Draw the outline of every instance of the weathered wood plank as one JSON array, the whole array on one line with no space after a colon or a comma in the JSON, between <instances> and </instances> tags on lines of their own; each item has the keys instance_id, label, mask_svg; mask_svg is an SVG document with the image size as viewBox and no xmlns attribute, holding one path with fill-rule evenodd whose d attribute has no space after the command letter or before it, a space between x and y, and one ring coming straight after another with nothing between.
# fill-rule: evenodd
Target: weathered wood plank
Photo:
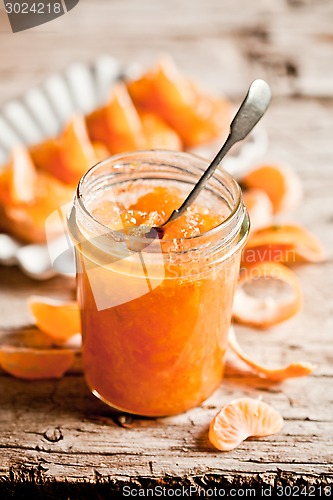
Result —
<instances>
[{"instance_id":1,"label":"weathered wood plank","mask_svg":"<svg viewBox=\"0 0 333 500\"><path fill-rule=\"evenodd\" d=\"M3 398L1 417L2 437L2 458L1 473L6 472L12 463L37 463L41 460L48 469L44 476L60 479L76 478L78 474L91 481L95 468L103 475L120 475L125 477L150 475L163 476L167 474L181 476L235 471L249 473L281 470L307 473L328 474L333 472L330 464L331 450L327 437L332 431L333 424L327 393L332 380L289 381L287 388L264 392L266 400L280 410L285 419L284 430L277 436L247 441L231 453L223 454L214 450L207 440L207 430L210 421L219 406L231 398L249 394L255 397L263 393L257 379L251 377L244 385L244 379L226 379L219 390L201 407L176 417L155 420L135 418L126 429L116 424L118 418L91 396L80 377L68 377L58 382L40 382L24 384L9 378L0 377L1 394L7 385L8 397ZM56 442L52 442L52 437L58 428L59 432ZM262 382L262 386L267 388L267 383ZM308 400L313 404L309 409Z\"/></svg>"},{"instance_id":2,"label":"weathered wood plank","mask_svg":"<svg viewBox=\"0 0 333 500\"><path fill-rule=\"evenodd\" d=\"M333 3L329 0L264 0L260 2L207 0L135 1L83 0L66 16L33 31L12 35L2 9L0 13L0 104L39 83L52 72L62 70L75 60L89 61L101 53L111 53L125 64L134 63L150 66L160 52L170 52L182 68L210 88L239 101L250 81L259 76L270 80L275 98L263 124L271 138L265 160L285 162L295 167L303 179L305 201L295 213L283 218L301 222L319 236L327 250L327 260L323 265L298 266L296 270L304 291L304 311L287 323L264 333L237 326L240 341L246 350L265 363L285 363L299 359L317 364L317 371L310 377L274 385L246 371L239 373L231 357L226 377L218 391L200 407L177 417L158 419L135 418L122 428L117 416L90 394L82 378L80 358L68 375L61 380L29 383L16 380L0 371L0 497L35 498L101 498L119 494L124 485L143 487L163 485L174 489L177 485L227 488L244 486L313 485L319 486L333 482L331 443L333 432L332 356L333 220L333 168L332 141L333 119L333 39L332 35ZM248 440L230 454L219 453L211 447L207 439L208 424L220 405L243 395L263 398L283 414L285 425L280 434L268 438ZM25 300L31 293L67 298L73 295L73 285L59 278L37 283L21 275L18 270L0 268L0 342L7 342L12 329L27 328L32 321ZM11 341L19 342L20 335L11 335Z\"/></svg>"}]
</instances>

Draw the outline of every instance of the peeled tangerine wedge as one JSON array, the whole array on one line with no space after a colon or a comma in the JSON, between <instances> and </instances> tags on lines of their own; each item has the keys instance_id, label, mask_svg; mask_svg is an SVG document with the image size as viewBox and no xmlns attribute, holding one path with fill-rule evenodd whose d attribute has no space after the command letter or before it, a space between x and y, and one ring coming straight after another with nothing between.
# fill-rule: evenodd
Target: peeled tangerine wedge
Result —
<instances>
[{"instance_id":1,"label":"peeled tangerine wedge","mask_svg":"<svg viewBox=\"0 0 333 500\"><path fill-rule=\"evenodd\" d=\"M136 106L158 114L171 127L178 133L186 149L211 141L225 133L230 122L230 104L225 99L213 97L203 92L192 82L183 76L170 58L164 57L156 67L139 79L128 83L128 90Z\"/></svg>"},{"instance_id":2,"label":"peeled tangerine wedge","mask_svg":"<svg viewBox=\"0 0 333 500\"><path fill-rule=\"evenodd\" d=\"M50 337L57 343L61 344L65 342L77 333L81 333L81 322L79 308L77 302L56 302L44 297L36 297L32 296L29 300L29 304L30 310L35 320L36 326Z\"/></svg>"},{"instance_id":3,"label":"peeled tangerine wedge","mask_svg":"<svg viewBox=\"0 0 333 500\"><path fill-rule=\"evenodd\" d=\"M122 82L113 89L108 105L92 113L86 118L89 134L93 141L98 141L106 146L112 154L141 149L161 149L178 150L182 149L182 144L178 134L163 121L162 118L150 112L138 110L135 106L128 93L126 86Z\"/></svg>"},{"instance_id":4,"label":"peeled tangerine wedge","mask_svg":"<svg viewBox=\"0 0 333 500\"><path fill-rule=\"evenodd\" d=\"M257 399L247 398L241 398L232 401L220 410L211 422L208 436L210 441L218 450L225 451L229 451L234 449L246 439L251 436L258 437L268 436L276 433L280 431L283 425L283 419L280 414L269 405Z\"/></svg>"},{"instance_id":5,"label":"peeled tangerine wedge","mask_svg":"<svg viewBox=\"0 0 333 500\"><path fill-rule=\"evenodd\" d=\"M182 149L182 143L179 135L162 120L158 115L148 112L141 111L139 114L142 124L145 141L145 149L165 149L178 151Z\"/></svg>"},{"instance_id":6,"label":"peeled tangerine wedge","mask_svg":"<svg viewBox=\"0 0 333 500\"><path fill-rule=\"evenodd\" d=\"M99 157L96 153L96 150L90 140L86 127L85 121L83 116L77 114L66 126L59 138L48 140L38 145L34 146L30 150L31 156L37 168L48 172L58 179L67 184L76 185L83 174L91 167L99 161Z\"/></svg>"},{"instance_id":7,"label":"peeled tangerine wedge","mask_svg":"<svg viewBox=\"0 0 333 500\"><path fill-rule=\"evenodd\" d=\"M98 162L98 158L88 135L84 117L79 115L74 117L65 128L60 138L61 148L61 169L58 176L60 180L67 183L76 185L84 173L91 167Z\"/></svg>"},{"instance_id":8,"label":"peeled tangerine wedge","mask_svg":"<svg viewBox=\"0 0 333 500\"><path fill-rule=\"evenodd\" d=\"M62 377L66 371L70 369L73 364L75 359L75 355L74 351L67 349L46 349L20 348L8 346L0 346L0 365L4 371L16 377L29 380L41 379L58 378Z\"/></svg>"},{"instance_id":9,"label":"peeled tangerine wedge","mask_svg":"<svg viewBox=\"0 0 333 500\"><path fill-rule=\"evenodd\" d=\"M298 312L302 304L302 292L300 284L295 273L285 266L281 264L269 262L263 262L243 269L236 289L233 308L234 319L239 323L261 328L267 328L284 321ZM288 289L288 294L281 290L273 296L269 294L269 290L272 284L287 285ZM251 296L245 289L251 284L254 293ZM257 291L261 291L261 296L255 295Z\"/></svg>"},{"instance_id":10,"label":"peeled tangerine wedge","mask_svg":"<svg viewBox=\"0 0 333 500\"><path fill-rule=\"evenodd\" d=\"M36 145L30 147L29 152L31 157L34 164L37 169L48 172L56 177L61 174L61 160L60 158L61 150L59 138L52 138L44 141Z\"/></svg>"},{"instance_id":11,"label":"peeled tangerine wedge","mask_svg":"<svg viewBox=\"0 0 333 500\"><path fill-rule=\"evenodd\" d=\"M28 203L33 201L35 196L37 179L37 174L31 158L25 147L17 146L12 149L10 162L3 172L0 175L0 203L8 204L13 203Z\"/></svg>"},{"instance_id":12,"label":"peeled tangerine wedge","mask_svg":"<svg viewBox=\"0 0 333 500\"><path fill-rule=\"evenodd\" d=\"M289 378L301 377L309 375L315 370L315 366L306 362L301 362L293 363L284 367L270 367L259 364L253 360L243 351L238 342L233 328L231 328L229 332L229 345L236 355L254 371L264 378L274 381L282 381Z\"/></svg>"},{"instance_id":13,"label":"peeled tangerine wedge","mask_svg":"<svg viewBox=\"0 0 333 500\"><path fill-rule=\"evenodd\" d=\"M35 197L37 178L37 173L31 158L27 150L22 146L17 146L12 149L10 161L3 171L0 174L0 204L9 205L7 204L27 203L32 202Z\"/></svg>"},{"instance_id":14,"label":"peeled tangerine wedge","mask_svg":"<svg viewBox=\"0 0 333 500\"><path fill-rule=\"evenodd\" d=\"M45 220L54 210L70 201L73 195L73 188L66 185L45 172L38 172L33 165L28 151L22 148L13 150L11 163L0 176L0 216L2 228L16 237L27 242L39 243L45 241ZM62 227L56 223L50 229L50 235L55 237L62 232Z\"/></svg>"},{"instance_id":15,"label":"peeled tangerine wedge","mask_svg":"<svg viewBox=\"0 0 333 500\"><path fill-rule=\"evenodd\" d=\"M316 237L304 228L298 225L273 225L258 230L253 234L251 234L242 256L242 262L246 265L251 265L256 262L272 261L290 264L302 262L310 262L314 263L324 261L325 253L321 243Z\"/></svg>"},{"instance_id":16,"label":"peeled tangerine wedge","mask_svg":"<svg viewBox=\"0 0 333 500\"><path fill-rule=\"evenodd\" d=\"M301 198L302 192L301 184L299 178L290 167L278 165L260 165L247 173L241 181L244 186L249 189L260 189L266 192L272 202L274 213L287 211L292 209L297 206Z\"/></svg>"},{"instance_id":17,"label":"peeled tangerine wedge","mask_svg":"<svg viewBox=\"0 0 333 500\"><path fill-rule=\"evenodd\" d=\"M248 211L251 223L251 233L268 225L271 224L273 216L273 206L271 201L268 195L263 191L259 189L249 189L243 193L243 200L246 207Z\"/></svg>"},{"instance_id":18,"label":"peeled tangerine wedge","mask_svg":"<svg viewBox=\"0 0 333 500\"><path fill-rule=\"evenodd\" d=\"M115 154L123 152L144 149L145 145L145 140L141 120L124 84L120 82L112 91L109 101L106 106L96 110L86 117L86 122L89 135L91 140L103 143L109 150L111 154Z\"/></svg>"}]
</instances>

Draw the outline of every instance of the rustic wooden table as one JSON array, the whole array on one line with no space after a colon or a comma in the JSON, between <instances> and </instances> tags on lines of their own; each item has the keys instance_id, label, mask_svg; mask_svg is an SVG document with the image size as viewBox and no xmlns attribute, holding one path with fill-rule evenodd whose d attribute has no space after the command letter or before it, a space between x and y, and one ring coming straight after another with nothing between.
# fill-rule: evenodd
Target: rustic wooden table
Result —
<instances>
[{"instance_id":1,"label":"rustic wooden table","mask_svg":"<svg viewBox=\"0 0 333 500\"><path fill-rule=\"evenodd\" d=\"M278 486L293 488L283 490L286 496L302 496L327 495L324 486L332 483L332 309L333 265L332 261L333 187L333 2L329 0L264 0L257 2L242 0L170 0L166 2L159 0L81 0L78 6L65 16L33 30L12 35L2 7L0 11L0 104L38 83L53 71L59 71L75 60L88 61L103 53L113 54L125 64L136 62L151 65L160 52L169 52L184 70L214 90L222 91L238 102L250 80L264 76L271 84L275 98L265 121L270 140L267 159L289 163L300 173L304 187L304 202L289 219L301 222L321 238L328 252L325 264L301 266L297 269L304 291L304 309L298 316L266 333L237 328L244 346L263 361L283 363L297 358L315 363L318 368L311 377L291 380L279 385L270 383L249 373L229 370L219 390L199 408L177 417L160 419L119 419L88 392L79 365L61 380L28 383L0 374L0 498L23 498L30 493L35 498L97 498L127 495L126 485L134 488L163 487L178 488L184 486L195 497L195 488L204 488L208 497L216 486L215 496L226 494L251 495L246 489L257 487L257 497L265 487L267 496ZM208 424L220 406L234 397L245 396L261 397L281 412L285 420L284 429L274 437L246 441L235 451L223 454L213 449L207 439ZM33 282L14 268L0 268L0 328L4 338L15 328L26 327L31 321L26 305L26 297L33 293L63 297L70 293L64 279L57 278L44 282Z\"/></svg>"}]
</instances>

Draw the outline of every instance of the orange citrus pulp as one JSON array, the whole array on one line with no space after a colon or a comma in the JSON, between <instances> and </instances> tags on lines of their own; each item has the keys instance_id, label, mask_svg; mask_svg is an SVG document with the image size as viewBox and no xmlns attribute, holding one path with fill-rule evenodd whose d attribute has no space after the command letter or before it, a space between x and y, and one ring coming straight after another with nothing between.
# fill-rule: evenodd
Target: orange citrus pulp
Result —
<instances>
[{"instance_id":1,"label":"orange citrus pulp","mask_svg":"<svg viewBox=\"0 0 333 500\"><path fill-rule=\"evenodd\" d=\"M80 314L77 302L56 302L44 297L36 297L32 296L29 300L29 306L37 327L58 343L63 343L76 334L81 332L81 323Z\"/></svg>"},{"instance_id":2,"label":"orange citrus pulp","mask_svg":"<svg viewBox=\"0 0 333 500\"><path fill-rule=\"evenodd\" d=\"M75 354L72 350L64 349L46 349L22 348L7 346L0 346L0 365L3 370L16 377L29 380L55 378L59 378L63 376L66 371L70 369L74 362Z\"/></svg>"},{"instance_id":3,"label":"orange citrus pulp","mask_svg":"<svg viewBox=\"0 0 333 500\"><path fill-rule=\"evenodd\" d=\"M278 165L261 165L254 168L244 175L241 182L247 189L262 189L269 197L272 204L274 213L287 211L293 209L300 201L302 191L300 181L298 177L290 167Z\"/></svg>"},{"instance_id":4,"label":"orange citrus pulp","mask_svg":"<svg viewBox=\"0 0 333 500\"><path fill-rule=\"evenodd\" d=\"M280 431L283 425L283 419L280 414L269 405L257 399L247 398L241 398L232 401L220 410L211 422L208 436L211 443L220 451L229 451L237 447L243 441L251 436L261 437L271 435Z\"/></svg>"},{"instance_id":5,"label":"orange citrus pulp","mask_svg":"<svg viewBox=\"0 0 333 500\"><path fill-rule=\"evenodd\" d=\"M31 148L30 151L33 161L38 168L47 172L64 183L75 186L83 174L91 167L98 162L99 158L93 145L89 138L84 118L80 114L72 118L58 138L50 139Z\"/></svg>"},{"instance_id":6,"label":"orange citrus pulp","mask_svg":"<svg viewBox=\"0 0 333 500\"><path fill-rule=\"evenodd\" d=\"M127 84L128 90L136 106L159 115L171 127L178 133L186 149L212 140L224 133L230 122L230 104L222 98L215 98L199 89L194 83L183 76L170 58L163 58L152 71L147 73L142 77Z\"/></svg>"},{"instance_id":7,"label":"orange citrus pulp","mask_svg":"<svg viewBox=\"0 0 333 500\"><path fill-rule=\"evenodd\" d=\"M73 188L64 184L46 172L36 171L28 151L23 148L15 148L12 154L12 158L8 166L0 175L0 214L2 227L14 236L28 242L45 242L45 220L54 210L70 201L73 195ZM62 225L56 222L49 228L50 234L56 236L62 232Z\"/></svg>"}]
</instances>

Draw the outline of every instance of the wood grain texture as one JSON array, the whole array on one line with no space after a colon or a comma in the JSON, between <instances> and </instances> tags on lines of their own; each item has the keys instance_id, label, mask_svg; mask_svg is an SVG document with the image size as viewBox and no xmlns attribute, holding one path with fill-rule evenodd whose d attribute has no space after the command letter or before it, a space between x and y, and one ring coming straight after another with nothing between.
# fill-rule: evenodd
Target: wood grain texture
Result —
<instances>
[{"instance_id":1,"label":"wood grain texture","mask_svg":"<svg viewBox=\"0 0 333 500\"><path fill-rule=\"evenodd\" d=\"M250 81L257 77L267 78L273 87L274 100L264 122L270 141L265 160L289 163L298 171L303 181L304 194L302 206L284 219L303 223L322 240L327 250L327 261L322 265L298 266L296 270L304 290L304 307L301 314L266 333L237 326L240 341L246 350L264 362L285 363L292 360L306 360L318 365L312 377L272 384L244 370L240 372L230 359L226 378L217 392L199 408L173 418L122 420L90 394L83 380L79 359L69 374L61 380L29 383L16 380L0 371L0 498L32 496L36 498L120 498L123 486L150 488L154 486L176 487L229 488L255 487L259 496L261 487L296 486L317 487L332 484L333 321L332 308L333 271L333 161L332 142L333 120L333 3L329 0L284 0L255 2L226 0L189 1L81 0L77 8L58 20L29 32L12 35L2 9L0 13L0 104L38 83L52 72L62 70L75 60L89 61L101 53L110 53L125 63L151 64L160 52L170 52L185 71L212 89L225 93L237 102ZM209 422L221 405L239 396L260 396L282 413L286 424L278 436L248 440L231 453L220 453L213 449L206 438ZM13 329L28 328L32 321L25 300L31 293L65 298L73 295L72 285L60 278L38 283L23 276L17 269L0 268L0 327L3 342L19 340Z\"/></svg>"}]
</instances>

